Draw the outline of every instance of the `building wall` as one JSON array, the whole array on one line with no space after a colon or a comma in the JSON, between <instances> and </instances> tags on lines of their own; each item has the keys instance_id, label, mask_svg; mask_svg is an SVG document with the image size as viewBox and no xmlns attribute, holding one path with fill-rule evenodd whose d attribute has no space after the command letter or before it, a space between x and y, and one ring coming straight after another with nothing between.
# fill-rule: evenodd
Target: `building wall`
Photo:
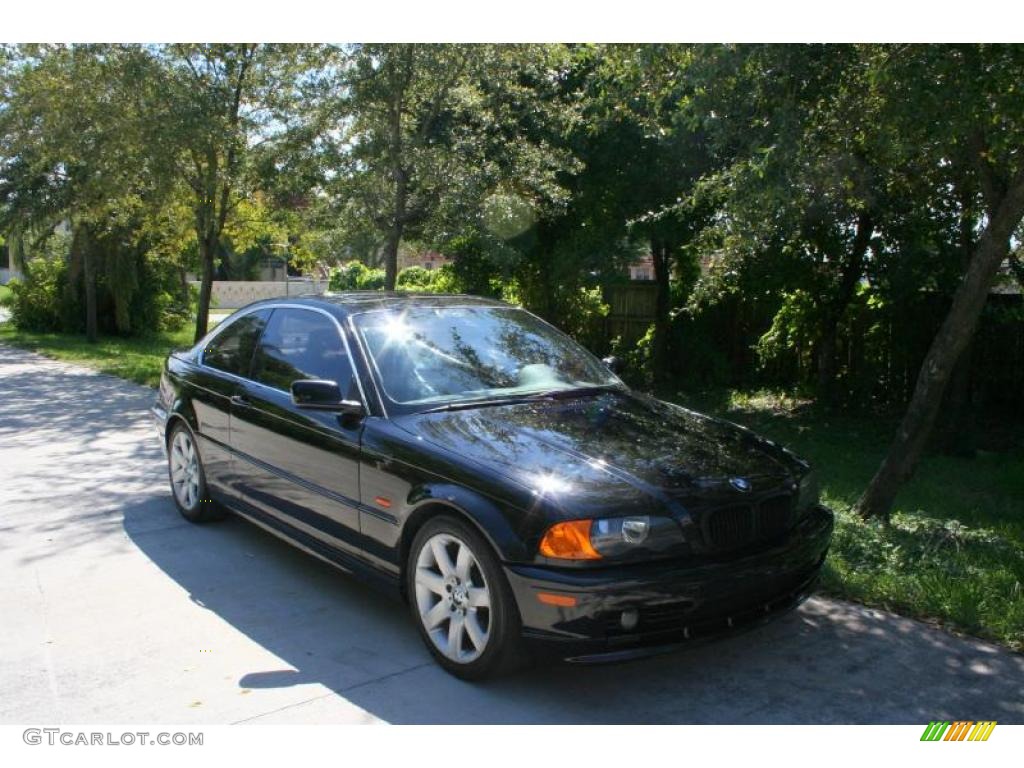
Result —
<instances>
[{"instance_id":1,"label":"building wall","mask_svg":"<svg viewBox=\"0 0 1024 768\"><path fill-rule=\"evenodd\" d=\"M211 306L218 309L236 309L255 301L273 298L306 296L324 293L327 287L326 281L312 280L293 280L289 281L213 281ZM200 285L199 281L190 281L198 289Z\"/></svg>"},{"instance_id":2,"label":"building wall","mask_svg":"<svg viewBox=\"0 0 1024 768\"><path fill-rule=\"evenodd\" d=\"M436 269L451 262L451 259L437 252L430 251L419 253L400 253L398 260L398 268L401 270L411 266L418 266L430 270Z\"/></svg>"},{"instance_id":3,"label":"building wall","mask_svg":"<svg viewBox=\"0 0 1024 768\"><path fill-rule=\"evenodd\" d=\"M630 279L634 281L652 281L655 279L653 258L650 254L646 254L630 265L629 270Z\"/></svg>"}]
</instances>

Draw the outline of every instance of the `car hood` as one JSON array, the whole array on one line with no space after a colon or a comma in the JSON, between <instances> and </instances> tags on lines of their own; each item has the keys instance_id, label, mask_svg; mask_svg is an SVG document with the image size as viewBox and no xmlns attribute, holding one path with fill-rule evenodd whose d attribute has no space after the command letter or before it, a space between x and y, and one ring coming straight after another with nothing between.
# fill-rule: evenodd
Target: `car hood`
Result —
<instances>
[{"instance_id":1,"label":"car hood","mask_svg":"<svg viewBox=\"0 0 1024 768\"><path fill-rule=\"evenodd\" d=\"M594 395L524 402L404 416L396 422L412 435L450 452L456 459L484 464L541 495L563 500L563 506L613 507L634 512L645 510L654 502L661 503L689 498L728 485L730 480L746 481L752 489L792 479L797 461L779 447L741 427L630 391L612 391Z\"/></svg>"}]
</instances>

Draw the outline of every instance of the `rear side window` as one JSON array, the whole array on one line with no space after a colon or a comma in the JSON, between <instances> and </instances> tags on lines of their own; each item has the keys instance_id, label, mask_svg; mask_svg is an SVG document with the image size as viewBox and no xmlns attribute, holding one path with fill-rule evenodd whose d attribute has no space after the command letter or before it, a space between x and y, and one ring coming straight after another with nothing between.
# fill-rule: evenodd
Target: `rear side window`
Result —
<instances>
[{"instance_id":1,"label":"rear side window","mask_svg":"<svg viewBox=\"0 0 1024 768\"><path fill-rule=\"evenodd\" d=\"M338 384L344 396L348 396L353 382L352 367L337 326L331 318L314 311L298 309L275 309L259 344L254 361L252 378L267 386L288 392L293 381L304 379L330 380Z\"/></svg>"},{"instance_id":2,"label":"rear side window","mask_svg":"<svg viewBox=\"0 0 1024 768\"><path fill-rule=\"evenodd\" d=\"M232 322L230 326L216 336L204 351L202 361L206 366L242 377L248 377L250 366L257 343L267 321L268 313L264 311L250 313Z\"/></svg>"}]
</instances>

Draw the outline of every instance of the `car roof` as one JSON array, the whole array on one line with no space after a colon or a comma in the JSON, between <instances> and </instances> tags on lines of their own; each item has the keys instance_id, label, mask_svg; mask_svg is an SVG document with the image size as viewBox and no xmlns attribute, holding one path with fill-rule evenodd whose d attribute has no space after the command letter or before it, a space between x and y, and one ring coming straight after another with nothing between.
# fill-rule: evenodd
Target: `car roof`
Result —
<instances>
[{"instance_id":1,"label":"car roof","mask_svg":"<svg viewBox=\"0 0 1024 768\"><path fill-rule=\"evenodd\" d=\"M284 303L317 307L333 310L335 314L346 315L384 309L418 307L471 306L483 306L506 307L511 306L496 299L469 295L421 293L396 291L353 291L297 297L281 297L255 302L246 306L251 307Z\"/></svg>"}]
</instances>

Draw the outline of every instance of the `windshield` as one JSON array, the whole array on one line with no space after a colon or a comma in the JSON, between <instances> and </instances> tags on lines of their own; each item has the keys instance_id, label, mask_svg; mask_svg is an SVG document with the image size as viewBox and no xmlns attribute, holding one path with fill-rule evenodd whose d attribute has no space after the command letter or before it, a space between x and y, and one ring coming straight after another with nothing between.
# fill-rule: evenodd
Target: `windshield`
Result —
<instances>
[{"instance_id":1,"label":"windshield","mask_svg":"<svg viewBox=\"0 0 1024 768\"><path fill-rule=\"evenodd\" d=\"M427 406L471 400L522 396L587 387L622 385L604 364L564 334L524 310L511 307L415 307L402 310L375 311L356 315L353 320L375 367L384 394L397 405Z\"/></svg>"}]
</instances>

